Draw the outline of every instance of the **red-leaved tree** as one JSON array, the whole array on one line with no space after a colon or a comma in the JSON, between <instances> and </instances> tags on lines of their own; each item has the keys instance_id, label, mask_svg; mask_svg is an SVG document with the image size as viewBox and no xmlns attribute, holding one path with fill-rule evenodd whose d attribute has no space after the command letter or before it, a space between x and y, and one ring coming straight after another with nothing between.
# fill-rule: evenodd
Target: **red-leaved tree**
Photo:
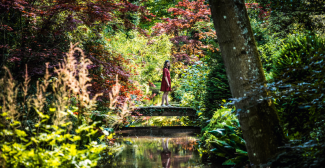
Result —
<instances>
[{"instance_id":1,"label":"red-leaved tree","mask_svg":"<svg viewBox=\"0 0 325 168\"><path fill-rule=\"evenodd\" d=\"M112 25L113 30L122 29L134 29L138 28L129 20L128 14L133 13L140 13L141 20L150 19L151 15L144 7L138 6L131 3L126 0L107 0L99 1L85 0L81 1L71 0L55 0L51 1L41 0L30 1L26 0L2 0L0 3L0 67L5 66L9 67L17 80L21 79L25 71L25 65L28 65L28 72L33 82L44 75L45 71L45 63L49 61L49 67L50 71L57 67L59 62L63 60L64 54L68 49L70 42L78 42L82 39L82 44L89 44L89 41L101 41L101 32L104 25L108 24ZM125 81L124 87L133 91L134 87L128 85L133 82L128 80L129 73L124 69L122 64L128 62L119 62L121 56L114 54L108 54L101 56L106 52L104 47L98 47L95 45L87 48L86 52L94 64L90 68L94 69L102 66L103 72L99 72L98 69L93 71L94 82L101 83L94 77L102 75L105 79L114 80L117 73L121 81ZM93 93L103 92L109 88L102 84L98 86L94 85L90 89ZM92 32L91 38L86 34L90 29ZM128 90L120 93L126 96ZM0 77L4 71L0 69ZM81 26L86 28L83 29L77 28ZM97 50L95 55L94 53L95 48ZM74 56L78 57L78 53ZM88 50L93 48L93 51Z\"/></svg>"},{"instance_id":2,"label":"red-leaved tree","mask_svg":"<svg viewBox=\"0 0 325 168\"><path fill-rule=\"evenodd\" d=\"M166 33L175 36L169 40L175 45L172 49L173 58L172 62L176 62L180 61L189 64L203 57L207 49L214 51L217 50L210 42L208 39L215 39L216 37L215 32L209 24L211 12L204 0L192 1L187 0L183 0L176 5L175 8L169 8L168 11L172 13L173 18L163 18L164 23L157 23L154 27L154 35L158 35L164 33Z\"/></svg>"}]
</instances>

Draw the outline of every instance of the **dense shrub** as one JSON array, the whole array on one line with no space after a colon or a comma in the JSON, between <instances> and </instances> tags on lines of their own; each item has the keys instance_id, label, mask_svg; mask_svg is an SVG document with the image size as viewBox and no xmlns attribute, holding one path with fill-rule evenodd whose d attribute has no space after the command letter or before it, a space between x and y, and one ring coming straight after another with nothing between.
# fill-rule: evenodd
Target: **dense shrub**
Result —
<instances>
[{"instance_id":1,"label":"dense shrub","mask_svg":"<svg viewBox=\"0 0 325 168\"><path fill-rule=\"evenodd\" d=\"M232 97L230 91L229 85L224 65L220 52L211 55L210 61L209 59L211 69L210 70L206 80L206 91L204 97L204 102L205 112L203 113L206 118L210 119L213 115L216 110L220 108L220 103L221 103L223 99L227 99Z\"/></svg>"},{"instance_id":2,"label":"dense shrub","mask_svg":"<svg viewBox=\"0 0 325 168\"><path fill-rule=\"evenodd\" d=\"M128 112L128 104L124 104L123 109L116 108L117 97L120 86L117 82L110 95L110 108L119 111L119 116L110 116L110 113L102 114L96 111L96 95L91 99L87 90L90 80L89 75L87 67L91 64L90 60L85 58L81 49L72 45L65 59L55 71L57 75L52 78L47 70L44 78L40 80L37 84L36 94L28 94L29 84L30 79L27 74L26 69L25 81L19 86L6 67L6 76L0 80L0 87L1 91L0 96L0 148L2 152L0 157L4 159L6 167L92 167L97 165L97 160L99 160L104 149L110 149L104 144L109 144L109 140L113 138L112 129L102 127L111 126L122 121ZM78 62L73 55L76 52L80 52L81 56ZM103 116L105 120L94 121L94 116ZM16 99L20 96L22 99ZM106 124L102 122L106 120Z\"/></svg>"},{"instance_id":3,"label":"dense shrub","mask_svg":"<svg viewBox=\"0 0 325 168\"><path fill-rule=\"evenodd\" d=\"M248 158L246 150L245 141L243 138L238 119L232 112L232 108L223 108L216 111L206 127L203 128L203 135L200 140L201 151L207 150L206 152L213 156L214 155L218 157L224 158L226 160L222 165L231 165L242 166L248 163Z\"/></svg>"},{"instance_id":4,"label":"dense shrub","mask_svg":"<svg viewBox=\"0 0 325 168\"><path fill-rule=\"evenodd\" d=\"M206 63L200 61L195 63L193 64L195 65L190 66L189 65L187 69L184 69L180 79L176 81L175 85L178 85L178 89L175 92L175 98L179 100L180 100L181 106L187 106L195 108L197 110L201 110L204 104L204 96L206 93L206 84L207 76L209 72L209 68Z\"/></svg>"},{"instance_id":5,"label":"dense shrub","mask_svg":"<svg viewBox=\"0 0 325 168\"><path fill-rule=\"evenodd\" d=\"M325 117L323 115L320 122L315 123L316 126L310 133L311 136L309 141L301 143L301 141L293 140L287 144L282 148L285 148L284 152L280 154L268 162L268 166L275 167L292 167L293 164L295 168L296 167L307 168L315 168L322 167L325 163L325 151L324 153L325 145L325 134L324 129L325 131L325 125L324 121Z\"/></svg>"},{"instance_id":6,"label":"dense shrub","mask_svg":"<svg viewBox=\"0 0 325 168\"><path fill-rule=\"evenodd\" d=\"M313 62L313 57L316 57L325 54L325 40L321 39L316 36L307 35L303 34L298 34L296 35L290 35L283 43L279 51L275 53L275 58L273 61L273 77L278 79L281 75L285 76L289 76L291 78L286 82L291 83L295 81L301 81L307 77L311 75L312 70L320 70L319 68L315 69L308 68L304 68L309 65ZM291 71L286 70L290 69Z\"/></svg>"},{"instance_id":7,"label":"dense shrub","mask_svg":"<svg viewBox=\"0 0 325 168\"><path fill-rule=\"evenodd\" d=\"M323 63L323 58L325 54L325 41L315 36L299 34L297 35L292 35L288 36L280 50L275 53L275 57L273 60L273 67L272 71L273 77L273 81L277 82L279 81L283 83L279 90L280 91L289 91L289 93L276 99L276 106L279 111L280 118L287 129L287 134L299 133L306 134L311 131L315 122L318 121L318 117L322 114L323 107L315 103L311 106L304 106L305 103L312 103L318 96L317 90L323 89L322 80L323 78L320 72L324 72ZM311 87L315 89L307 91L306 89Z\"/></svg>"},{"instance_id":8,"label":"dense shrub","mask_svg":"<svg viewBox=\"0 0 325 168\"><path fill-rule=\"evenodd\" d=\"M269 73L272 68L272 62L274 53L277 51L283 39L277 38L272 34L270 34L270 33L267 26L260 21L256 19L250 19L250 21L253 33L255 40L260 56L261 60L265 73Z\"/></svg>"}]
</instances>

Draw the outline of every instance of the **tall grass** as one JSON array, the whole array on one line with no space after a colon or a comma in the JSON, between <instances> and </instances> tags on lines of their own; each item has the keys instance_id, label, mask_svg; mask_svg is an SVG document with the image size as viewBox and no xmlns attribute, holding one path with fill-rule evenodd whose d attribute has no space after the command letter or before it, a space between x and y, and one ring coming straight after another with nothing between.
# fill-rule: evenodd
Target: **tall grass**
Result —
<instances>
[{"instance_id":1,"label":"tall grass","mask_svg":"<svg viewBox=\"0 0 325 168\"><path fill-rule=\"evenodd\" d=\"M106 123L102 123L91 119L93 112L96 108L96 98L102 94L98 94L90 98L87 89L90 85L89 73L87 68L92 62L86 58L81 49L71 44L64 60L54 71L57 76L51 76L47 70L43 79L36 82L36 94L28 94L30 81L26 68L25 80L22 84L18 84L13 78L7 67L4 67L6 73L4 77L0 79L0 163L4 167L91 167L96 166L98 160L100 159L99 154L110 149L107 139L107 134L101 134L95 129L100 125L104 127L113 126L120 123L128 115L131 108L132 101L126 101L122 108L116 107L120 86L117 80L110 95L110 108L119 114L114 116L104 115ZM77 54L81 55L79 61L74 57Z\"/></svg>"}]
</instances>

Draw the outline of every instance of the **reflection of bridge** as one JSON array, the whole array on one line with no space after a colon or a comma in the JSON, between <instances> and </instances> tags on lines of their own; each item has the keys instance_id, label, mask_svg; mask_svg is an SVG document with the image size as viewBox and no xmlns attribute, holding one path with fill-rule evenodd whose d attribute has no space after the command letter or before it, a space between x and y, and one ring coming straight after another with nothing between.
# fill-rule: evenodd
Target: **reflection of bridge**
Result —
<instances>
[{"instance_id":1,"label":"reflection of bridge","mask_svg":"<svg viewBox=\"0 0 325 168\"><path fill-rule=\"evenodd\" d=\"M201 130L200 127L188 126L170 126L166 127L126 127L121 129L115 132L123 136L144 136L167 137L165 136L171 137L175 137L192 136L196 134L200 133ZM193 119L196 115L196 110L192 108L186 107L161 107L157 106L155 107L142 107L135 109L132 113L132 115L147 116L191 116Z\"/></svg>"}]
</instances>

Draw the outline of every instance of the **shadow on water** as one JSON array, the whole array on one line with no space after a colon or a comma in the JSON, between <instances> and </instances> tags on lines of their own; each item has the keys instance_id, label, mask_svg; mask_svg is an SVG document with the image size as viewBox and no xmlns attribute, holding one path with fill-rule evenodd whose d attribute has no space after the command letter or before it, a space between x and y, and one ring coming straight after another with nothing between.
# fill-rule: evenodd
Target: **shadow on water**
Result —
<instances>
[{"instance_id":1,"label":"shadow on water","mask_svg":"<svg viewBox=\"0 0 325 168\"><path fill-rule=\"evenodd\" d=\"M216 163L211 163L206 159L202 159L198 151L196 146L198 138L195 136L190 136L182 134L178 136L165 136L163 135L159 136L155 135L149 136L135 136L133 133L132 136L125 136L125 133L122 138L120 137L118 142L122 149L115 155L111 163L104 164L100 167L115 168L208 168L212 167L215 168L230 167L221 165L222 162Z\"/></svg>"}]
</instances>

